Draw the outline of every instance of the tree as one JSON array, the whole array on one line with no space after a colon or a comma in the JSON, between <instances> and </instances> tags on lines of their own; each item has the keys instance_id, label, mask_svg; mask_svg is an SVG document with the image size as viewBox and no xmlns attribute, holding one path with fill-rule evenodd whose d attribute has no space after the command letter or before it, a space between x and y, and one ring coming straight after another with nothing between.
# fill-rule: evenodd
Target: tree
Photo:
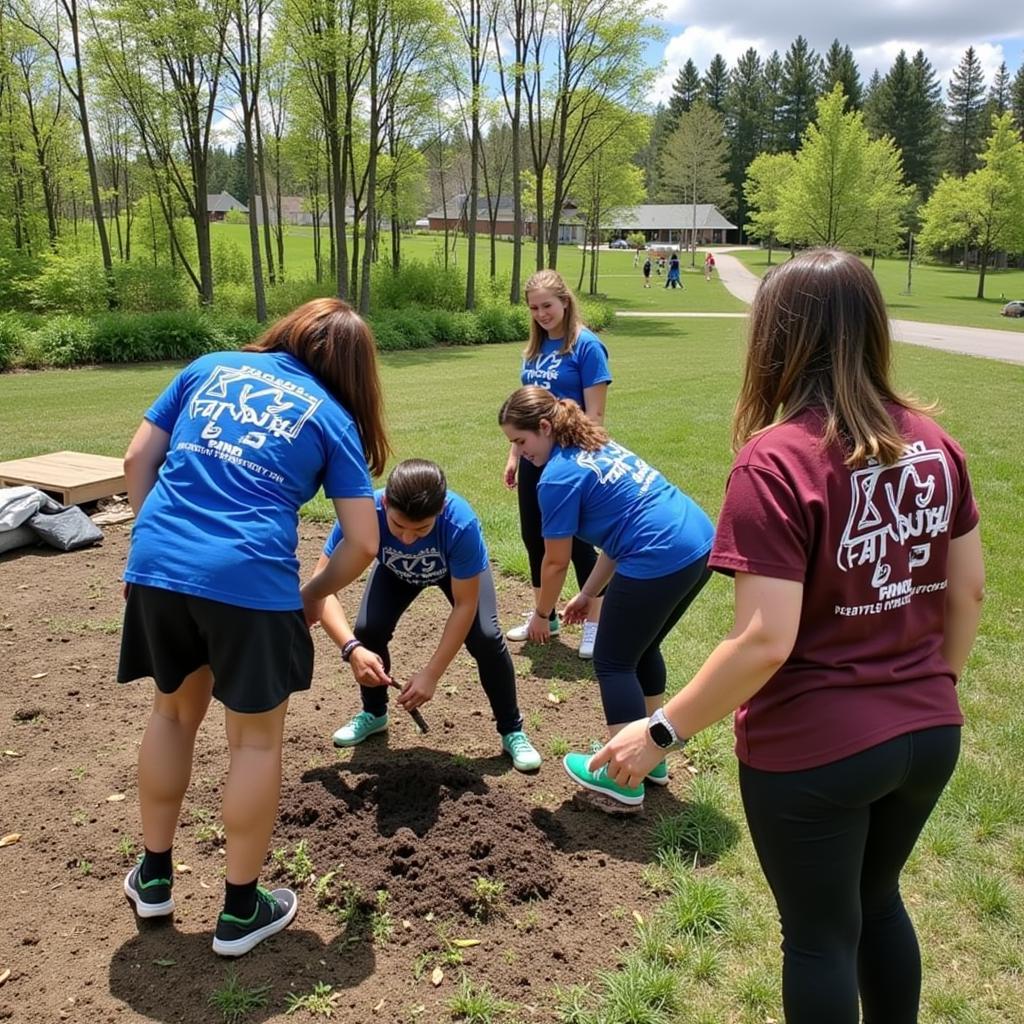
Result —
<instances>
[{"instance_id":1,"label":"tree","mask_svg":"<svg viewBox=\"0 0 1024 1024\"><path fill-rule=\"evenodd\" d=\"M874 271L877 254L888 255L896 250L901 240L904 222L915 193L914 187L903 183L902 155L892 138L886 137L868 142L864 166L866 203L866 232L862 243L871 253L871 267Z\"/></svg>"},{"instance_id":2,"label":"tree","mask_svg":"<svg viewBox=\"0 0 1024 1024\"><path fill-rule=\"evenodd\" d=\"M780 101L780 140L783 148L795 153L800 146L803 133L812 116L821 78L821 59L800 34L787 50L783 64Z\"/></svg>"},{"instance_id":3,"label":"tree","mask_svg":"<svg viewBox=\"0 0 1024 1024\"><path fill-rule=\"evenodd\" d=\"M713 109L720 113L724 112L726 94L729 84L729 71L727 63L721 54L716 53L713 58L703 78L700 93L702 99Z\"/></svg>"},{"instance_id":4,"label":"tree","mask_svg":"<svg viewBox=\"0 0 1024 1024\"><path fill-rule=\"evenodd\" d=\"M767 244L769 265L771 260L774 243L778 235L783 192L794 171L794 157L788 153L773 154L761 153L748 166L744 189L744 194L750 215L744 227L749 234Z\"/></svg>"},{"instance_id":5,"label":"tree","mask_svg":"<svg viewBox=\"0 0 1024 1024\"><path fill-rule=\"evenodd\" d=\"M947 94L947 168L958 177L963 177L977 167L977 154L980 148L984 129L983 115L985 106L985 84L980 61L973 47L968 47L959 64L953 71Z\"/></svg>"},{"instance_id":6,"label":"tree","mask_svg":"<svg viewBox=\"0 0 1024 1024\"><path fill-rule=\"evenodd\" d=\"M702 84L699 70L693 60L688 58L674 80L668 106L671 124L674 128L682 114L689 111L696 100L700 97Z\"/></svg>"},{"instance_id":7,"label":"tree","mask_svg":"<svg viewBox=\"0 0 1024 1024\"><path fill-rule=\"evenodd\" d=\"M1020 134L1024 139L1024 63L1022 63L1014 77L1011 88L1011 107L1015 123Z\"/></svg>"},{"instance_id":8,"label":"tree","mask_svg":"<svg viewBox=\"0 0 1024 1024\"><path fill-rule=\"evenodd\" d=\"M782 114L782 97L783 63L777 51L773 51L765 61L763 69L763 105L761 118L763 129L763 147L767 152L776 153L787 148L783 137Z\"/></svg>"},{"instance_id":9,"label":"tree","mask_svg":"<svg viewBox=\"0 0 1024 1024\"><path fill-rule=\"evenodd\" d=\"M687 113L683 114L669 139L662 157L662 175L667 189L676 197L692 206L691 237L691 265L695 265L696 239L696 208L698 204L728 205L730 198L730 190L726 177L728 166L724 124L721 115L699 99Z\"/></svg>"},{"instance_id":10,"label":"tree","mask_svg":"<svg viewBox=\"0 0 1024 1024\"><path fill-rule=\"evenodd\" d=\"M634 157L634 162L643 169L645 193L655 201L661 198L662 190L659 166L660 156L671 129L670 116L667 106L659 104L650 118L650 130L647 142Z\"/></svg>"},{"instance_id":11,"label":"tree","mask_svg":"<svg viewBox=\"0 0 1024 1024\"><path fill-rule=\"evenodd\" d=\"M764 148L764 127L762 118L765 99L761 60L754 48L749 48L738 60L730 76L730 83L726 98L726 132L729 143L729 180L732 187L734 203L737 214L737 224L745 225L747 206L743 185L747 169L757 154Z\"/></svg>"},{"instance_id":12,"label":"tree","mask_svg":"<svg viewBox=\"0 0 1024 1024\"><path fill-rule=\"evenodd\" d=\"M1003 60L997 70L988 94L988 101L987 105L989 114L999 116L1005 113L1010 108L1011 100L1011 80L1007 64Z\"/></svg>"},{"instance_id":13,"label":"tree","mask_svg":"<svg viewBox=\"0 0 1024 1024\"><path fill-rule=\"evenodd\" d=\"M856 110L861 109L863 102L863 93L859 71L851 49L848 44L844 46L835 38L825 56L821 86L823 92L830 93L837 83L842 86L850 108Z\"/></svg>"}]
</instances>

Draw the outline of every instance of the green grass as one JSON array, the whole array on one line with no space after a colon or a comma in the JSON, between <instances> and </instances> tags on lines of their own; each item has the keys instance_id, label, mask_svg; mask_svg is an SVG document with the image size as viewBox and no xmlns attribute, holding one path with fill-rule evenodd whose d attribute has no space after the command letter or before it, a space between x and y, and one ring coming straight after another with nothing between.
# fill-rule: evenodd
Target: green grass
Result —
<instances>
[{"instance_id":1,"label":"green grass","mask_svg":"<svg viewBox=\"0 0 1024 1024\"><path fill-rule=\"evenodd\" d=\"M1024 270L989 271L986 275L985 299L977 300L978 271L915 261L912 273L911 294L906 296L907 265L905 259L878 259L876 263L875 273L891 316L900 319L999 329L1024 334L1024 318L1013 319L1000 316L1001 309L1007 300L1024 298ZM761 277L768 267L766 250L745 250L732 253L754 273ZM773 251L772 262L776 264L789 258L787 249Z\"/></svg>"},{"instance_id":2,"label":"green grass","mask_svg":"<svg viewBox=\"0 0 1024 1024\"><path fill-rule=\"evenodd\" d=\"M981 634L959 689L967 720L962 760L905 873L903 891L917 926L926 962L921 1024L951 1021L1022 1024L1020 947L1024 933L1024 791L1019 766L1024 760L1024 662L1019 653L1024 627L1024 477L1018 439L1024 367L901 345L895 355L897 384L942 404L941 421L966 447L982 517L989 587ZM690 745L701 775L689 784L676 764L673 791L686 799L677 816L648 824L651 865L643 873L653 893L621 969L592 979L563 1004L562 1020L730 1022L781 1020L777 916L743 823L729 724L720 722ZM615 376L607 417L613 436L639 452L717 515L730 462L729 421L739 381L743 324L739 320L621 321L605 335ZM385 392L397 455L435 457L481 516L494 561L504 572L525 573L514 499L500 483L507 447L495 423L496 407L518 381L519 345L387 354L382 359ZM0 458L68 447L120 455L147 405L177 369L166 364L0 376ZM671 690L691 675L730 623L731 586L716 576L665 645ZM462 1009L499 1020L528 1016L523 1008L506 1015L468 984ZM544 1013L554 1013L555 994L534 994ZM439 404L438 394L458 397Z\"/></svg>"}]
</instances>

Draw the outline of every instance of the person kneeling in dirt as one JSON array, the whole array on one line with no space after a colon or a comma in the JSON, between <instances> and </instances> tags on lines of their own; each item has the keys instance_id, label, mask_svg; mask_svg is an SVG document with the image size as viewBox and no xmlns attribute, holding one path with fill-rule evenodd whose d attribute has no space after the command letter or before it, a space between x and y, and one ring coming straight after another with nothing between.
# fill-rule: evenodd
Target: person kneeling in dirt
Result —
<instances>
[{"instance_id":1,"label":"person kneeling in dirt","mask_svg":"<svg viewBox=\"0 0 1024 1024\"><path fill-rule=\"evenodd\" d=\"M334 746L351 747L388 728L388 686L392 684L388 645L402 615L425 587L438 586L452 606L437 648L425 666L410 676L396 702L409 712L432 700L439 680L463 643L477 664L480 680L491 706L504 751L519 771L537 770L542 759L525 734L518 704L514 667L498 622L496 594L480 523L466 499L448 490L444 471L433 462L412 458L396 465L375 498L380 530L380 547L363 595L354 631L336 597L327 599L321 622L325 630L340 649L361 689L362 710L333 734ZM339 525L335 523L317 567L318 573L343 535Z\"/></svg>"}]
</instances>

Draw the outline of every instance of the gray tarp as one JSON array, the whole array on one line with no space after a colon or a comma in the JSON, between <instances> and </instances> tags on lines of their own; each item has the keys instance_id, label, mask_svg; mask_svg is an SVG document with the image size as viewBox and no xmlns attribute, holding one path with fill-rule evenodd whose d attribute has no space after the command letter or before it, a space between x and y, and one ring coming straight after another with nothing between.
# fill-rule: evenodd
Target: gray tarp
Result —
<instances>
[{"instance_id":1,"label":"gray tarp","mask_svg":"<svg viewBox=\"0 0 1024 1024\"><path fill-rule=\"evenodd\" d=\"M44 493L28 485L9 488L0 488L0 552L39 541L64 551L68 551L93 544L103 539L103 533L78 506L66 507Z\"/></svg>"}]
</instances>

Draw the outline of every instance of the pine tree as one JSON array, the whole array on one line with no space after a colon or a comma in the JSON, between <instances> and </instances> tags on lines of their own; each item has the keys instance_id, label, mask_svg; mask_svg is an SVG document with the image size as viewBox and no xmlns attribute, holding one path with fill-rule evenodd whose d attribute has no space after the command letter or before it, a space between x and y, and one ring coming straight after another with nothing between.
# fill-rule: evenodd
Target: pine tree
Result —
<instances>
[{"instance_id":1,"label":"pine tree","mask_svg":"<svg viewBox=\"0 0 1024 1024\"><path fill-rule=\"evenodd\" d=\"M813 116L821 78L821 61L816 52L812 50L804 37L800 34L790 46L784 59L781 89L781 114L780 123L782 147L794 153L799 149L803 133Z\"/></svg>"},{"instance_id":2,"label":"pine tree","mask_svg":"<svg viewBox=\"0 0 1024 1024\"><path fill-rule=\"evenodd\" d=\"M1011 108L1016 126L1024 139L1024 63L1022 63L1015 76L1011 88Z\"/></svg>"},{"instance_id":3,"label":"pine tree","mask_svg":"<svg viewBox=\"0 0 1024 1024\"><path fill-rule=\"evenodd\" d=\"M962 178L978 166L978 154L984 138L985 83L980 61L972 45L966 50L959 64L953 71L947 94L946 122L947 126L947 166L954 175Z\"/></svg>"},{"instance_id":4,"label":"pine tree","mask_svg":"<svg viewBox=\"0 0 1024 1024\"><path fill-rule=\"evenodd\" d=\"M988 111L989 117L985 120L990 121L991 115L1002 116L1010 108L1011 98L1011 80L1006 62L1004 60L997 70L988 95Z\"/></svg>"},{"instance_id":5,"label":"pine tree","mask_svg":"<svg viewBox=\"0 0 1024 1024\"><path fill-rule=\"evenodd\" d=\"M763 128L762 149L771 153L781 152L785 147L781 134L781 93L783 74L783 65L778 51L773 51L764 63L762 96L763 102L761 119Z\"/></svg>"},{"instance_id":6,"label":"pine tree","mask_svg":"<svg viewBox=\"0 0 1024 1024\"><path fill-rule=\"evenodd\" d=\"M715 54L703 78L701 96L708 105L720 113L724 112L726 94L729 83L729 72L727 64L721 54Z\"/></svg>"},{"instance_id":7,"label":"pine tree","mask_svg":"<svg viewBox=\"0 0 1024 1024\"><path fill-rule=\"evenodd\" d=\"M881 99L881 88L883 79L876 67L872 73L865 90L862 108L865 118L865 122L873 138L879 136L876 127L878 107Z\"/></svg>"},{"instance_id":8,"label":"pine tree","mask_svg":"<svg viewBox=\"0 0 1024 1024\"><path fill-rule=\"evenodd\" d=\"M863 89L859 71L851 49L848 45L842 46L837 37L832 43L824 58L824 69L821 87L823 92L830 92L836 83L842 84L849 108L856 110L862 109L863 104Z\"/></svg>"},{"instance_id":9,"label":"pine tree","mask_svg":"<svg viewBox=\"0 0 1024 1024\"><path fill-rule=\"evenodd\" d=\"M668 106L671 128L676 125L682 113L688 112L692 107L693 103L700 97L701 87L701 80L699 71L693 60L688 58L674 81Z\"/></svg>"},{"instance_id":10,"label":"pine tree","mask_svg":"<svg viewBox=\"0 0 1024 1024\"><path fill-rule=\"evenodd\" d=\"M749 48L738 60L731 74L726 99L726 132L729 143L729 168L728 177L734 193L738 224L744 227L747 215L747 201L743 190L748 166L765 147L763 114L765 98L762 64L756 49Z\"/></svg>"}]
</instances>

